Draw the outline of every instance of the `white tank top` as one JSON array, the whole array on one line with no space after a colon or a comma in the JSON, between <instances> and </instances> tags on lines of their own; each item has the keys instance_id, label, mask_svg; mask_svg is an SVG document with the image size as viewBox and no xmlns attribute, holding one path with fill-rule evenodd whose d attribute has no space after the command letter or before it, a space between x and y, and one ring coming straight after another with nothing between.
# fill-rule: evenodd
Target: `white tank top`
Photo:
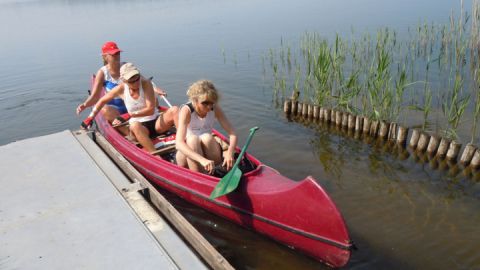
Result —
<instances>
[{"instance_id":1,"label":"white tank top","mask_svg":"<svg viewBox=\"0 0 480 270\"><path fill-rule=\"evenodd\" d=\"M216 121L215 113L213 110L208 112L206 116L202 118L198 115L194 109L192 103L188 103L184 105L187 105L189 108L191 113L190 122L188 126L187 127L187 137L192 134L198 136L199 136L206 133L210 134Z\"/></svg>"},{"instance_id":2,"label":"white tank top","mask_svg":"<svg viewBox=\"0 0 480 270\"><path fill-rule=\"evenodd\" d=\"M135 98L131 97L129 89L128 84L124 84L124 102L126 106L129 113L132 114L133 112L137 112L141 110L146 107L146 101L144 95L144 91L142 86L140 83L139 95L138 99L133 99ZM145 122L156 119L158 116L158 111L156 107L154 110L154 114L149 116L135 117L131 117L129 120L130 123L135 122Z\"/></svg>"}]
</instances>

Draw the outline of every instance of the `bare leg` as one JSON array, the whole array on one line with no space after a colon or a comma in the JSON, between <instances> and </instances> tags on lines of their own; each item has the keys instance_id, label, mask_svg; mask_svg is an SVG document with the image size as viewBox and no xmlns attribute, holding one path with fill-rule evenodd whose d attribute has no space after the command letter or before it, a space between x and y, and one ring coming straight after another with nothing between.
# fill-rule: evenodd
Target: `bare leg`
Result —
<instances>
[{"instance_id":1,"label":"bare leg","mask_svg":"<svg viewBox=\"0 0 480 270\"><path fill-rule=\"evenodd\" d=\"M108 122L111 123L114 119L120 115L118 111L114 108L110 106L104 106L102 109L103 115Z\"/></svg>"},{"instance_id":2,"label":"bare leg","mask_svg":"<svg viewBox=\"0 0 480 270\"><path fill-rule=\"evenodd\" d=\"M142 123L138 122L134 122L130 124L130 130L138 141L143 147L146 151L151 152L155 151L155 148L152 141L149 137L149 132L147 128L142 125Z\"/></svg>"},{"instance_id":3,"label":"bare leg","mask_svg":"<svg viewBox=\"0 0 480 270\"><path fill-rule=\"evenodd\" d=\"M155 126L156 131L160 134L165 132L170 129L173 125L177 126L178 124L178 115L179 109L177 106L173 106L159 116L156 121Z\"/></svg>"},{"instance_id":4,"label":"bare leg","mask_svg":"<svg viewBox=\"0 0 480 270\"><path fill-rule=\"evenodd\" d=\"M187 141L186 142L189 147L194 151L203 156L203 152L200 139L198 136L191 135L187 137ZM187 157L186 159L188 166L189 169L193 171L205 173L205 171L201 165L198 162Z\"/></svg>"},{"instance_id":5,"label":"bare leg","mask_svg":"<svg viewBox=\"0 0 480 270\"><path fill-rule=\"evenodd\" d=\"M177 150L176 155L176 161L177 165L181 167L188 168L187 158L182 152Z\"/></svg>"},{"instance_id":6,"label":"bare leg","mask_svg":"<svg viewBox=\"0 0 480 270\"><path fill-rule=\"evenodd\" d=\"M206 158L214 161L216 165L220 164L222 161L222 153L220 145L217 143L212 134L203 134L200 136L201 144L202 148Z\"/></svg>"},{"instance_id":7,"label":"bare leg","mask_svg":"<svg viewBox=\"0 0 480 270\"><path fill-rule=\"evenodd\" d=\"M110 123L117 117L121 115L120 114L117 109L114 108L110 106L104 106L102 109L103 116L104 116L106 120ZM125 136L129 134L128 133L129 131L127 126L121 126L116 128L118 132Z\"/></svg>"}]
</instances>

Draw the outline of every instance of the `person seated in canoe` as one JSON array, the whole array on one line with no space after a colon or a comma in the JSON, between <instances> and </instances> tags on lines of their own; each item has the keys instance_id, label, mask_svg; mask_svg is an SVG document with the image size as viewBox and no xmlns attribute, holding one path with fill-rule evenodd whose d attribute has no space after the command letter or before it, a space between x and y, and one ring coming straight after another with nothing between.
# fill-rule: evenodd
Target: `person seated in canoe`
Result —
<instances>
[{"instance_id":1,"label":"person seated in canoe","mask_svg":"<svg viewBox=\"0 0 480 270\"><path fill-rule=\"evenodd\" d=\"M178 165L199 172L213 174L215 166L222 163L222 150L220 145L214 138L212 134L213 125L217 119L229 136L229 147L223 154L223 166L228 170L233 166L235 149L237 142L237 136L234 129L218 103L219 99L219 95L217 90L211 81L205 80L201 80L192 84L187 91L189 102L181 106L179 116L176 138L176 146L177 150L176 159Z\"/></svg>"},{"instance_id":2,"label":"person seated in canoe","mask_svg":"<svg viewBox=\"0 0 480 270\"><path fill-rule=\"evenodd\" d=\"M123 81L120 78L120 67L124 64L120 60L120 54L122 51L114 41L109 41L102 45L102 57L104 64L97 72L91 93L84 102L78 105L76 111L77 115L87 108L95 104L100 98L103 88L108 93ZM107 121L114 124L118 124L120 120L114 123L115 119L122 114L126 113L127 109L122 98L113 98L108 104L102 108L103 115ZM154 91L160 95L166 95L165 91L157 87L154 87ZM128 133L128 130L124 130L120 128L119 130L125 135Z\"/></svg>"},{"instance_id":3,"label":"person seated in canoe","mask_svg":"<svg viewBox=\"0 0 480 270\"><path fill-rule=\"evenodd\" d=\"M151 152L156 151L151 139L169 130L173 125L177 126L179 108L175 105L164 112L159 113L156 104L153 87L151 81L143 77L137 67L130 63L126 63L120 67L120 77L123 82L107 93L95 104L89 117L84 123L91 121L102 108L112 100L116 98L121 98L125 105L130 116L129 122L131 134L136 138L146 151Z\"/></svg>"}]
</instances>

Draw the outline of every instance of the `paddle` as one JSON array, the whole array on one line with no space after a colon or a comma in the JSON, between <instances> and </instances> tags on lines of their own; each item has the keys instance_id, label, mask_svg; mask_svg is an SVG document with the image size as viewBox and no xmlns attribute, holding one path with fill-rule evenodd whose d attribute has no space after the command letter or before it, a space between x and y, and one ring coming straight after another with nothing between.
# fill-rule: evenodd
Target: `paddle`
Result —
<instances>
[{"instance_id":1,"label":"paddle","mask_svg":"<svg viewBox=\"0 0 480 270\"><path fill-rule=\"evenodd\" d=\"M239 183L240 179L242 175L242 171L237 167L242 159L245 152L249 145L252 138L258 127L254 127L250 129L250 133L244 146L241 151L241 152L236 161L231 169L220 181L215 187L210 196L211 199L214 199L229 193L236 189Z\"/></svg>"}]
</instances>

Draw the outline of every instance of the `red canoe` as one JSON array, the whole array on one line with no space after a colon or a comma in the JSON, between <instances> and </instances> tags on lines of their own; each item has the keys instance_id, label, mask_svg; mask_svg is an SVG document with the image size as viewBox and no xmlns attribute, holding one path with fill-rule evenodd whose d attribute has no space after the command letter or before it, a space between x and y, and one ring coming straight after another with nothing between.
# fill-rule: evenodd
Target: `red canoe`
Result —
<instances>
[{"instance_id":1,"label":"red canoe","mask_svg":"<svg viewBox=\"0 0 480 270\"><path fill-rule=\"evenodd\" d=\"M125 138L119 133L99 114L95 119L99 130L112 145L148 179L155 184L172 192L186 200L236 223L272 238L277 241L302 252L333 267L342 267L348 262L352 246L344 221L336 206L319 184L310 176L301 181L294 181L282 175L274 169L262 163L251 155L245 155L254 165L254 169L244 174L237 190L225 196L213 200L208 197L218 182L219 178L191 171L180 167L160 157L149 154ZM224 136L215 131L216 135L225 140Z\"/></svg>"}]
</instances>

